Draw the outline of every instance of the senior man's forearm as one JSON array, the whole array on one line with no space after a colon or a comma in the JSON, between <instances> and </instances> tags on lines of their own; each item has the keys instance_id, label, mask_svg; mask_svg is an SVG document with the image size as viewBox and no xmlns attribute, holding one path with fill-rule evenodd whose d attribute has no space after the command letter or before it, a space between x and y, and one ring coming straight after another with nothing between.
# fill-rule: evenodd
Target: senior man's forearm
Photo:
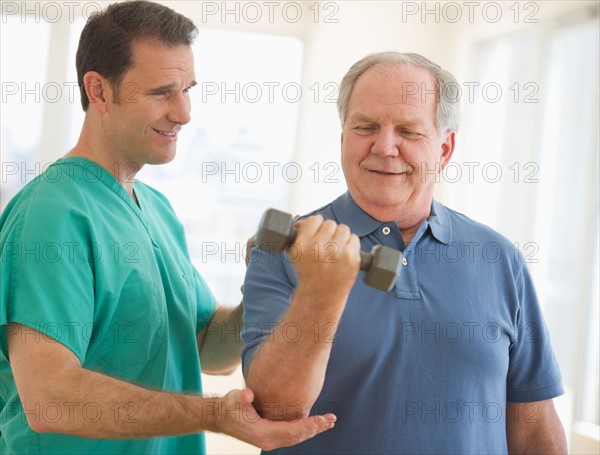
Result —
<instances>
[{"instance_id":1,"label":"senior man's forearm","mask_svg":"<svg viewBox=\"0 0 600 455\"><path fill-rule=\"evenodd\" d=\"M291 420L307 416L322 389L333 340L347 297L346 293L342 293L318 296L308 290L298 287L288 310L259 350L249 365L246 379L247 385L255 391L255 405L261 416L274 420ZM320 336L315 336L315 326L322 327L331 327L324 337L319 330ZM291 342L289 332L291 326L296 331Z\"/></svg>"}]
</instances>

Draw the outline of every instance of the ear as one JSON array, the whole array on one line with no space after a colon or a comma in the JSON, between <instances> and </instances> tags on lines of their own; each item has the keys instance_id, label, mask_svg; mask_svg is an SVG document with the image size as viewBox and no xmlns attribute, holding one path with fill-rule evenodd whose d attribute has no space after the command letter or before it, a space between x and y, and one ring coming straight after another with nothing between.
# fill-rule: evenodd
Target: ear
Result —
<instances>
[{"instance_id":1,"label":"ear","mask_svg":"<svg viewBox=\"0 0 600 455\"><path fill-rule=\"evenodd\" d=\"M440 167L440 171L444 169L444 168L450 160L453 154L455 146L455 131L448 131L446 137L444 141L441 145Z\"/></svg>"},{"instance_id":2,"label":"ear","mask_svg":"<svg viewBox=\"0 0 600 455\"><path fill-rule=\"evenodd\" d=\"M91 106L98 111L103 113L107 111L107 101L112 95L112 90L110 89L110 85L107 79L100 74L94 71L88 71L83 77L83 81L88 98Z\"/></svg>"}]
</instances>

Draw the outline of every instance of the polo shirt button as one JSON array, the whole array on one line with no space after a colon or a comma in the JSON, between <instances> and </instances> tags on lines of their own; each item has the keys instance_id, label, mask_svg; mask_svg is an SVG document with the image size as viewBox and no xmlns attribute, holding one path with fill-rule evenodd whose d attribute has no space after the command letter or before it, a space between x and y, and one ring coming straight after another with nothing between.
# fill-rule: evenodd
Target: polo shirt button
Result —
<instances>
[{"instance_id":1,"label":"polo shirt button","mask_svg":"<svg viewBox=\"0 0 600 455\"><path fill-rule=\"evenodd\" d=\"M383 226L382 233L385 235L389 235L391 231L391 229L387 226L385 226L384 228Z\"/></svg>"},{"instance_id":2,"label":"polo shirt button","mask_svg":"<svg viewBox=\"0 0 600 455\"><path fill-rule=\"evenodd\" d=\"M407 259L404 257L403 256L402 261L403 266L406 266L408 263Z\"/></svg>"}]
</instances>

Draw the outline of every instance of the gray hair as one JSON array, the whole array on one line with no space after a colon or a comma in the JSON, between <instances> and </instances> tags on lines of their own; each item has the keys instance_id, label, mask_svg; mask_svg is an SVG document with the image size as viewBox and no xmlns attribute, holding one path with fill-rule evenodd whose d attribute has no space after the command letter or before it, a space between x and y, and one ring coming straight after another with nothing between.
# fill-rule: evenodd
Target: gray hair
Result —
<instances>
[{"instance_id":1,"label":"gray hair","mask_svg":"<svg viewBox=\"0 0 600 455\"><path fill-rule=\"evenodd\" d=\"M436 79L436 98L437 102L436 125L440 137L448 131L458 131L460 124L459 102L460 96L460 87L455 77L435 63L424 57L415 53L382 52L370 54L353 64L341 81L337 105L339 115L343 127L346 118L349 101L353 89L356 82L361 75L374 66L385 67L391 65L412 65L426 69Z\"/></svg>"}]
</instances>

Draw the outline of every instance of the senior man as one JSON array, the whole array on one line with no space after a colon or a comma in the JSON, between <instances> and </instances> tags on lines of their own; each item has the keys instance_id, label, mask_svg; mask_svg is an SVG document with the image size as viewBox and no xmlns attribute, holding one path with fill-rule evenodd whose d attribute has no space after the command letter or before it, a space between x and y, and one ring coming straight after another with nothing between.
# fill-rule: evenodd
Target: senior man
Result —
<instances>
[{"instance_id":1,"label":"senior man","mask_svg":"<svg viewBox=\"0 0 600 455\"><path fill-rule=\"evenodd\" d=\"M499 234L432 199L436 177L453 156L460 107L448 95L456 80L452 75L421 55L390 52L370 55L355 63L341 81L338 105L342 125L341 162L349 191L299 222L294 258L254 251L244 284L244 321L242 361L248 386L254 390L258 411L275 419L289 419L325 411L335 412L339 419L335 429L298 445L280 450L279 454L380 454L421 453L433 454L566 453L565 436L551 399L563 393L560 374L552 351L530 275L510 242ZM387 293L366 286L358 277L357 240L366 252L378 243L404 251L401 272L394 288ZM488 245L497 246L498 260L482 254Z\"/></svg>"}]
</instances>

